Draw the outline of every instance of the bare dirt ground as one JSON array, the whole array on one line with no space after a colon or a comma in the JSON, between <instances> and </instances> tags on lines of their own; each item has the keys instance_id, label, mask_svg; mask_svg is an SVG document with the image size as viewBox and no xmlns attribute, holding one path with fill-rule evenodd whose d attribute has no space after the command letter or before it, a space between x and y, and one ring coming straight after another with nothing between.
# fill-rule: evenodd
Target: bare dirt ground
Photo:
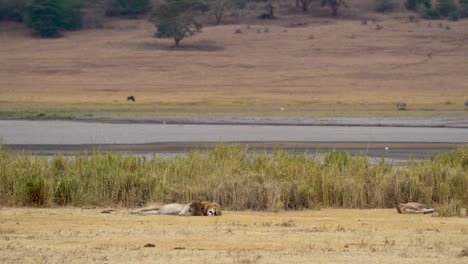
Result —
<instances>
[{"instance_id":1,"label":"bare dirt ground","mask_svg":"<svg viewBox=\"0 0 468 264\"><path fill-rule=\"evenodd\" d=\"M31 36L31 32L21 25L8 22L0 22L0 112L1 116L36 117L113 116L195 116L348 116L467 115L462 102L467 99L468 83L466 72L468 65L468 19L456 22L444 21L422 21L410 23L406 14L378 18L365 24L360 20L308 18L304 27L280 19L272 24L206 26L201 33L183 41L181 48L172 49L172 41L153 38L154 26L146 20L109 20L103 29L68 32L61 39L41 39ZM408 111L397 111L393 103L402 100L408 103ZM127 95L135 95L137 103L126 103Z\"/></svg>"},{"instance_id":2,"label":"bare dirt ground","mask_svg":"<svg viewBox=\"0 0 468 264\"><path fill-rule=\"evenodd\" d=\"M468 222L466 217L442 218L425 215L398 215L394 209L363 210L345 209L325 209L318 211L300 211L275 213L255 212L226 212L220 217L137 216L129 214L125 208L108 214L102 214L100 209L58 208L53 209L3 208L0 212L0 263L88 263L92 262L113 263L275 263L339 263L348 262L371 263L466 263L468 246ZM156 247L143 247L150 242Z\"/></svg>"}]
</instances>

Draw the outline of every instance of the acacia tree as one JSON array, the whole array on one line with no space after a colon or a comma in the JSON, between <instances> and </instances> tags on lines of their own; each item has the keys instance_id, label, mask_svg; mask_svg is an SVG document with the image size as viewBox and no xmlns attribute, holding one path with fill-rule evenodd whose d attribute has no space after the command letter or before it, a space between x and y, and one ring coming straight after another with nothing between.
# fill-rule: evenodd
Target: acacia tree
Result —
<instances>
[{"instance_id":1,"label":"acacia tree","mask_svg":"<svg viewBox=\"0 0 468 264\"><path fill-rule=\"evenodd\" d=\"M227 10L238 8L238 9L242 9L246 6L246 1L244 0L207 0L209 5L210 11L211 14L214 15L215 19L216 25L220 24Z\"/></svg>"},{"instance_id":2,"label":"acacia tree","mask_svg":"<svg viewBox=\"0 0 468 264\"><path fill-rule=\"evenodd\" d=\"M332 16L337 16L338 14L338 10L341 6L348 7L347 2L346 4L345 0L322 0L321 5L324 6L330 6L330 7L332 11Z\"/></svg>"},{"instance_id":3,"label":"acacia tree","mask_svg":"<svg viewBox=\"0 0 468 264\"><path fill-rule=\"evenodd\" d=\"M210 11L215 17L216 25L219 25L221 22L223 17L226 10L232 7L232 1L228 0L209 0L208 2L210 7Z\"/></svg>"},{"instance_id":4,"label":"acacia tree","mask_svg":"<svg viewBox=\"0 0 468 264\"><path fill-rule=\"evenodd\" d=\"M209 9L208 5L202 0L167 0L166 2L155 6L152 18L157 29L156 37L161 38L173 38L175 46L179 45L180 41L186 37L193 35L201 31L202 25L195 19L200 15Z\"/></svg>"}]
</instances>

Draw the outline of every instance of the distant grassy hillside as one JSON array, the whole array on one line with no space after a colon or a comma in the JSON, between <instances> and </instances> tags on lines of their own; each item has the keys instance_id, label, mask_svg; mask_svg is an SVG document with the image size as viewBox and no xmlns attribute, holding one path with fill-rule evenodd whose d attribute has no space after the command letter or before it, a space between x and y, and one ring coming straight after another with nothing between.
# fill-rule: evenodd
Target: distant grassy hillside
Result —
<instances>
[{"instance_id":1,"label":"distant grassy hillside","mask_svg":"<svg viewBox=\"0 0 468 264\"><path fill-rule=\"evenodd\" d=\"M172 40L153 39L154 25L144 18L137 20L106 19L103 29L84 30L65 33L64 37L55 39L40 39L31 35L31 31L20 24L11 22L0 22L0 117L68 118L79 116L214 115L279 116L349 116L468 115L463 104L468 95L468 19L455 22L443 20L409 22L407 12L384 15L371 12L374 3L359 1L361 10L355 6L345 11L339 19L329 18L328 9L318 8L305 15L294 9L280 8L278 12L279 20L255 20L258 9L245 9L241 20L234 20L235 16L228 16L225 23L240 23L205 27L202 33L184 40L178 49L172 49ZM406 101L407 111L398 111L394 105L395 101ZM130 95L136 96L136 103L130 103L125 100Z\"/></svg>"}]
</instances>

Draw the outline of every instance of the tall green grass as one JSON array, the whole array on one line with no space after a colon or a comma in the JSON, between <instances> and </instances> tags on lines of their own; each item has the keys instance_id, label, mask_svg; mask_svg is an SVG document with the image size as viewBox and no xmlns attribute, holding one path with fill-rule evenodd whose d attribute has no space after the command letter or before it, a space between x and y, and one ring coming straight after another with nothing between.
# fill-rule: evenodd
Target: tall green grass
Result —
<instances>
[{"instance_id":1,"label":"tall green grass","mask_svg":"<svg viewBox=\"0 0 468 264\"><path fill-rule=\"evenodd\" d=\"M80 154L73 158L57 156L51 159L37 156L14 154L0 148L0 206L59 206L63 205L82 206L108 206L112 205L129 206L140 206L150 201L171 202L185 202L195 200L213 200L221 203L223 207L238 210L246 209L267 210L316 208L322 206L330 206L350 208L381 208L392 207L401 202L414 201L428 204L443 203L456 200L463 206L468 206L468 147L435 156L431 161L414 162L405 167L394 167L382 161L372 166L365 156L355 156L342 152L328 152L323 159L303 154L290 154L280 148L269 154L251 153L239 146L219 145L211 150L191 152L187 155L169 159L156 157L149 159L142 156L96 152L91 155Z\"/></svg>"}]
</instances>

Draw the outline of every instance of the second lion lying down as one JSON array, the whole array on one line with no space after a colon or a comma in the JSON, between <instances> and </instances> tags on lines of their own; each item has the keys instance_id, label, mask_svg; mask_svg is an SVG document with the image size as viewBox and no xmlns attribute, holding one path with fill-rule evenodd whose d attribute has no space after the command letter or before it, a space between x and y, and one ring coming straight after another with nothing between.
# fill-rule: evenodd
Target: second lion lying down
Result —
<instances>
[{"instance_id":1,"label":"second lion lying down","mask_svg":"<svg viewBox=\"0 0 468 264\"><path fill-rule=\"evenodd\" d=\"M221 210L220 205L214 202L196 202L198 201L186 204L181 204L177 203L167 204L160 207L154 208L149 208L134 210L129 213L136 214L155 214L168 215L191 216L221 216Z\"/></svg>"},{"instance_id":2,"label":"second lion lying down","mask_svg":"<svg viewBox=\"0 0 468 264\"><path fill-rule=\"evenodd\" d=\"M414 202L411 202L407 203L400 203L397 208L397 212L401 214L427 214L432 213L435 211L434 208L430 208L424 204Z\"/></svg>"}]
</instances>

